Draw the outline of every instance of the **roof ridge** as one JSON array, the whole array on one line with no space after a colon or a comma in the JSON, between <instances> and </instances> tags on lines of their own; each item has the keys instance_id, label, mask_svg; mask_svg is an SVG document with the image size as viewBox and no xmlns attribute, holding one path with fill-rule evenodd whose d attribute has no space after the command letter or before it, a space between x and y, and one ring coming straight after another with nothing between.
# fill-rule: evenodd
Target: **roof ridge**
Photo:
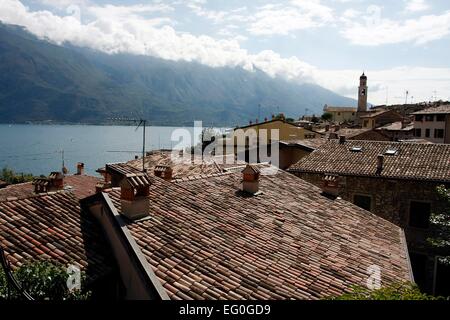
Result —
<instances>
[{"instance_id":1,"label":"roof ridge","mask_svg":"<svg viewBox=\"0 0 450 320\"><path fill-rule=\"evenodd\" d=\"M229 171L224 171L224 172L205 174L194 175L178 178L172 179L171 183L177 183L187 181L191 181L196 180L205 179L213 177L224 176L229 175L234 173L236 172Z\"/></svg>"},{"instance_id":2,"label":"roof ridge","mask_svg":"<svg viewBox=\"0 0 450 320\"><path fill-rule=\"evenodd\" d=\"M35 194L31 194L20 196L14 196L6 197L6 198L2 200L0 198L0 203L9 202L19 201L29 199L39 198L40 197L53 195L58 194L69 194L73 195L73 191L72 193L70 189L61 189L63 190L58 190L46 192Z\"/></svg>"}]
</instances>

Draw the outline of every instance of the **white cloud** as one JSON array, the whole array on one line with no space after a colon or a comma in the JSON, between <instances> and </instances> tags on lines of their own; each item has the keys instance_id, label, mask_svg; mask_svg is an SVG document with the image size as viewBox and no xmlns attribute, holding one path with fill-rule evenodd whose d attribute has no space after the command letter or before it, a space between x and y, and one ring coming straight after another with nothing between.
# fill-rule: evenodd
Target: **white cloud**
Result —
<instances>
[{"instance_id":1,"label":"white cloud","mask_svg":"<svg viewBox=\"0 0 450 320\"><path fill-rule=\"evenodd\" d=\"M384 19L379 16L365 16L366 23L356 22L348 20L347 24L341 33L344 37L350 40L352 44L367 46L375 46L389 44L412 42L419 45L427 43L431 41L440 39L450 34L450 11L446 11L439 15L428 15L422 16L416 19L410 19L403 21L396 21L388 19Z\"/></svg>"},{"instance_id":2,"label":"white cloud","mask_svg":"<svg viewBox=\"0 0 450 320\"><path fill-rule=\"evenodd\" d=\"M228 39L218 40L208 36L197 36L187 33L177 32L172 25L172 21L163 15L170 8L150 6L88 6L83 9L90 20L79 20L72 16L59 16L49 11L32 11L17 0L0 0L0 20L6 23L22 25L39 37L48 39L54 43L61 44L67 41L75 45L90 47L110 54L122 52L160 57L171 60L195 61L213 67L240 66L248 70L259 69L274 77L278 76L295 81L313 82L346 95L356 97L356 89L361 70L321 70L295 57L285 58L270 50L263 51L252 55L240 46L238 35L231 34L235 30L239 30L240 25L228 24ZM393 97L400 96L407 89L419 100L428 100L432 91L450 92L450 69L444 68L440 69L404 67L387 70L368 71L370 91L369 100L375 103L384 103L386 94L384 88L388 85L391 98L389 102L396 102ZM433 17L428 22L433 30L443 22ZM371 33L364 35L373 41L380 41ZM448 32L448 28L443 28L442 33ZM157 17L152 16L152 12L157 12ZM420 28L416 28L416 33L420 33ZM429 39L430 35L425 32L425 36ZM450 15L449 11L442 15ZM417 23L425 23L419 19ZM401 26L397 26L403 34ZM295 5L301 5L300 1Z\"/></svg>"},{"instance_id":3,"label":"white cloud","mask_svg":"<svg viewBox=\"0 0 450 320\"><path fill-rule=\"evenodd\" d=\"M320 0L291 0L289 5L271 4L265 5L259 8L248 28L248 32L254 35L288 35L290 32L305 29L320 27L333 20L333 9L321 4Z\"/></svg>"},{"instance_id":4,"label":"white cloud","mask_svg":"<svg viewBox=\"0 0 450 320\"><path fill-rule=\"evenodd\" d=\"M427 4L425 0L405 0L406 4L406 6L405 10L409 12L416 12L425 11L425 10L429 9L429 5Z\"/></svg>"}]
</instances>

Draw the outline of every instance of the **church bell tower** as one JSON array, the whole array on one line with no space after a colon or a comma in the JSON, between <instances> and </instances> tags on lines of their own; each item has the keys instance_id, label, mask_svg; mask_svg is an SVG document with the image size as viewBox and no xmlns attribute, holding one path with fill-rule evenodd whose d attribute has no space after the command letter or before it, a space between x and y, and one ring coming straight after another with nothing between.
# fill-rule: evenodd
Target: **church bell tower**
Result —
<instances>
[{"instance_id":1,"label":"church bell tower","mask_svg":"<svg viewBox=\"0 0 450 320\"><path fill-rule=\"evenodd\" d=\"M358 91L358 112L366 112L367 110L367 95L368 91L367 80L367 76L363 73L360 78L360 83Z\"/></svg>"}]
</instances>

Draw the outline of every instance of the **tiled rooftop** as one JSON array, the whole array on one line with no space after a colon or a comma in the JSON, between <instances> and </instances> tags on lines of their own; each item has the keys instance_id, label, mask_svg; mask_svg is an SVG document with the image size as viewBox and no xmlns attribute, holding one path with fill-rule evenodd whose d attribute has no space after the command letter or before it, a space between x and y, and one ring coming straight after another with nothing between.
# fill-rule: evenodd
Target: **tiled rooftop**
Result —
<instances>
[{"instance_id":1,"label":"tiled rooftop","mask_svg":"<svg viewBox=\"0 0 450 320\"><path fill-rule=\"evenodd\" d=\"M336 140L331 140L289 168L288 171L292 171L318 173L329 173L346 175L369 176L388 178L409 179L416 180L432 180L446 182L450 181L450 145L438 144L403 143L393 142L365 141L351 140L341 144ZM377 172L377 156L380 154L384 155L384 164L381 172ZM386 155L385 152L389 149L398 150L394 155ZM359 152L352 151L352 147L360 147L363 149Z\"/></svg>"},{"instance_id":2,"label":"tiled rooftop","mask_svg":"<svg viewBox=\"0 0 450 320\"><path fill-rule=\"evenodd\" d=\"M267 171L261 169L260 195L250 196L240 191L242 176L240 172L235 173L215 174L194 179L185 179L172 183L155 178L150 188L150 218L137 221L126 220L126 225L159 280L171 299L315 299L348 291L354 285L365 285L368 275L367 268L375 263L381 268L383 284L410 279L405 245L402 241L401 229L387 221L343 200L331 200L321 195L320 189L288 173L268 166L277 173L273 175L267 175ZM121 209L120 200L120 189L115 188L108 194L119 213Z\"/></svg>"},{"instance_id":3,"label":"tiled rooftop","mask_svg":"<svg viewBox=\"0 0 450 320\"><path fill-rule=\"evenodd\" d=\"M204 174L222 173L224 168L245 164L243 161L234 161L234 155L226 156L226 159L222 160L222 156L213 157L213 156L206 157L202 160L200 156L195 156L192 160L180 158L171 159L172 151L163 151L159 150L153 152L146 156L145 161L145 166L153 175L153 171L156 166L171 166L173 170L173 179ZM125 164L141 172L142 168L142 157L141 159L133 160Z\"/></svg>"},{"instance_id":4,"label":"tiled rooftop","mask_svg":"<svg viewBox=\"0 0 450 320\"><path fill-rule=\"evenodd\" d=\"M72 191L77 198L81 199L91 195L95 193L95 187L97 183L101 181L101 179L96 177L85 175L68 175L64 177L64 181L65 189ZM23 198L28 197L34 195L34 187L32 182L25 183L10 185L5 188L0 189L0 201L2 201L13 198Z\"/></svg>"},{"instance_id":5,"label":"tiled rooftop","mask_svg":"<svg viewBox=\"0 0 450 320\"><path fill-rule=\"evenodd\" d=\"M436 107L429 108L412 113L415 114L450 114L450 104L447 104L443 105Z\"/></svg>"},{"instance_id":6,"label":"tiled rooftop","mask_svg":"<svg viewBox=\"0 0 450 320\"><path fill-rule=\"evenodd\" d=\"M26 262L37 260L52 260L66 265L70 263L77 265L85 271L88 283L110 272L114 261L100 228L96 223L91 215L80 211L78 199L71 192L63 191L54 193L37 196L31 196L20 200L0 202L0 244L3 248L13 268L16 268Z\"/></svg>"},{"instance_id":7,"label":"tiled rooftop","mask_svg":"<svg viewBox=\"0 0 450 320\"><path fill-rule=\"evenodd\" d=\"M303 146L309 149L315 149L319 147L327 141L325 138L316 138L312 139L292 140L281 140L280 143L283 144L290 145L288 146L294 145Z\"/></svg>"},{"instance_id":8,"label":"tiled rooftop","mask_svg":"<svg viewBox=\"0 0 450 320\"><path fill-rule=\"evenodd\" d=\"M412 123L407 123L404 127L402 121L398 121L378 128L376 130L398 131L408 131L413 130L414 126L414 124Z\"/></svg>"}]
</instances>

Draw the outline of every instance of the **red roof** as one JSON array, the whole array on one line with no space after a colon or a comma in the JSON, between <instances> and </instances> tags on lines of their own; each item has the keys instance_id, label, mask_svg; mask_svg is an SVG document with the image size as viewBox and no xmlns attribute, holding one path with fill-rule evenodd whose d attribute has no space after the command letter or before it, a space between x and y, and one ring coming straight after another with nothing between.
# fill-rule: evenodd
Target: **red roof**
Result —
<instances>
[{"instance_id":1,"label":"red roof","mask_svg":"<svg viewBox=\"0 0 450 320\"><path fill-rule=\"evenodd\" d=\"M195 179L182 179L173 184L157 178L150 187L150 218L137 221L125 220L124 225L130 232L160 282L171 299L315 299L349 291L353 285L365 285L368 275L367 270L369 266L376 265L382 269L383 284L411 279L405 242L402 230L393 224L344 200L332 200L322 195L320 189L290 174L276 169L276 174L269 175L261 168L260 195L250 196L241 191L242 174L233 172L213 175ZM121 211L120 188L102 196L111 198L117 211Z\"/></svg>"},{"instance_id":2,"label":"red roof","mask_svg":"<svg viewBox=\"0 0 450 320\"><path fill-rule=\"evenodd\" d=\"M86 272L88 283L110 272L114 263L110 250L101 230L91 215L80 210L79 201L72 192L62 191L48 194L31 196L18 200L0 202L0 245L4 248L7 258L14 268L34 260L51 260L66 265L70 263L77 265Z\"/></svg>"},{"instance_id":3,"label":"red roof","mask_svg":"<svg viewBox=\"0 0 450 320\"><path fill-rule=\"evenodd\" d=\"M96 177L85 175L69 175L64 177L64 185L66 190L71 190L77 198L81 199L89 196L95 194L95 187L98 182L102 181L101 179ZM0 189L0 201L2 201L13 198L23 198L28 197L34 195L34 187L32 182L25 183L12 185L7 186L6 188Z\"/></svg>"}]
</instances>

